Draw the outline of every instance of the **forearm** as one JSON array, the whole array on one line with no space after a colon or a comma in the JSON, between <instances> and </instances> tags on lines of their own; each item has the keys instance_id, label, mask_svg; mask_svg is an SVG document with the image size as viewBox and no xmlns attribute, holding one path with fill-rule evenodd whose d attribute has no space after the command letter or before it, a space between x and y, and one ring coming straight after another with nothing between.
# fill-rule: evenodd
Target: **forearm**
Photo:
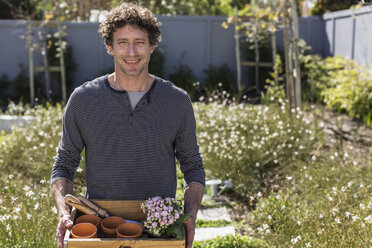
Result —
<instances>
[{"instance_id":1,"label":"forearm","mask_svg":"<svg viewBox=\"0 0 372 248\"><path fill-rule=\"evenodd\" d=\"M204 187L202 184L195 182L190 182L186 187L184 193L185 209L185 213L189 213L191 218L194 222L196 221L197 213L200 207L204 193Z\"/></svg>"},{"instance_id":2,"label":"forearm","mask_svg":"<svg viewBox=\"0 0 372 248\"><path fill-rule=\"evenodd\" d=\"M69 206L65 203L64 198L66 194L72 194L73 192L73 184L68 180L64 178L58 178L51 186L51 190L52 194L56 207L58 211L58 215L59 217L62 215L66 214L70 214L70 206Z\"/></svg>"}]
</instances>

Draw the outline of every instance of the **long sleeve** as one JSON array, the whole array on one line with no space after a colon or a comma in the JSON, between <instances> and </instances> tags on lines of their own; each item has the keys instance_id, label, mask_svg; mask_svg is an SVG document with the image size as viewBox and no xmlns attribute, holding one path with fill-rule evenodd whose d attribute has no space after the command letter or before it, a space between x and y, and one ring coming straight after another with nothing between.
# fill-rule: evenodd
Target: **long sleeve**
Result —
<instances>
[{"instance_id":1,"label":"long sleeve","mask_svg":"<svg viewBox=\"0 0 372 248\"><path fill-rule=\"evenodd\" d=\"M81 153L84 147L84 143L79 128L77 121L76 114L78 111L79 106L77 102L77 95L75 91L70 97L65 109L63 117L63 130L61 139L58 147L57 156L56 155L51 175L51 184L55 181L60 178L65 178L73 183L74 181L75 172L80 163L81 157Z\"/></svg>"},{"instance_id":2,"label":"long sleeve","mask_svg":"<svg viewBox=\"0 0 372 248\"><path fill-rule=\"evenodd\" d=\"M205 186L205 173L202 159L200 154L196 136L196 125L194 113L191 101L188 95L184 98L182 110L181 117L182 115L182 121L175 140L175 144L176 156L180 163L180 167L185 179L186 183L197 182Z\"/></svg>"}]
</instances>

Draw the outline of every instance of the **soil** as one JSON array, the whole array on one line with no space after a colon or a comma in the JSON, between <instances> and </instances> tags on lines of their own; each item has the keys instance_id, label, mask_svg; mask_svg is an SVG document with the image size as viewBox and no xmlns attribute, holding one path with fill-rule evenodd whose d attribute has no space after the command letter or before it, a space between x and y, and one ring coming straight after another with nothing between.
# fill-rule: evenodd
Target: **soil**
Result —
<instances>
[{"instance_id":1,"label":"soil","mask_svg":"<svg viewBox=\"0 0 372 248\"><path fill-rule=\"evenodd\" d=\"M334 113L331 109L321 106L317 106L313 105L308 109L310 110L305 112L307 117L313 122L317 120L319 124L323 123L324 127L324 134L325 148L338 148L342 143L342 147L347 149L353 151L353 155L357 156L364 155L367 153L372 154L372 128L368 127L365 125L353 119L349 116L345 114Z\"/></svg>"}]
</instances>

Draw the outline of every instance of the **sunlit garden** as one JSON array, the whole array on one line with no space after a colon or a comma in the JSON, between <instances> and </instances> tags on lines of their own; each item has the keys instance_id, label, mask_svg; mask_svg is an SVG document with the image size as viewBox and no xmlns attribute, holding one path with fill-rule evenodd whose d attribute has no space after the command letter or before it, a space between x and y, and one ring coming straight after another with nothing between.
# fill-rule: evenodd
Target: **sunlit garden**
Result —
<instances>
[{"instance_id":1,"label":"sunlit garden","mask_svg":"<svg viewBox=\"0 0 372 248\"><path fill-rule=\"evenodd\" d=\"M252 94L244 88L236 89L234 73L225 66L208 68L205 82L198 83L187 66L181 65L170 77L177 85L186 89L192 98L197 127L197 137L203 159L207 180L218 179L222 182L218 196L212 196L209 187L201 208L228 207L232 221L197 221L197 227L217 227L231 225L235 228L235 234L202 241L195 241L193 247L214 248L314 247L318 248L341 247L372 247L372 70L370 66L358 64L353 60L337 55L324 58L310 53L310 48L301 40L297 65L301 70L300 82L302 103L297 107L289 95L284 54L279 52L273 65L265 75L261 74L260 92ZM0 137L0 247L56 247L57 211L50 192L50 175L62 131L62 120L65 104L59 101L41 100L33 106L23 99L9 102L1 115L33 117L33 123L22 127L13 126L11 131L2 131ZM81 163L75 175L74 194L85 194L85 163L83 151ZM177 199L183 199L183 174L178 170Z\"/></svg>"}]
</instances>

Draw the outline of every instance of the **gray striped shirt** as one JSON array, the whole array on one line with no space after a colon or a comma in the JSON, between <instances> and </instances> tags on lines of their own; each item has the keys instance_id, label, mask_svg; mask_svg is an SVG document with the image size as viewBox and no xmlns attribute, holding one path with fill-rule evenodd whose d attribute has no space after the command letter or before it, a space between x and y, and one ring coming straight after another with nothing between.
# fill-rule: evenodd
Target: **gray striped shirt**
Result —
<instances>
[{"instance_id":1,"label":"gray striped shirt","mask_svg":"<svg viewBox=\"0 0 372 248\"><path fill-rule=\"evenodd\" d=\"M67 104L63 118L63 132L51 174L51 184L59 178L63 177L73 182L76 169L79 165L82 151L85 147L86 180L89 197L95 199L114 199L141 200L153 196L174 197L176 190L176 166L175 157L179 161L186 183L197 182L205 185L205 175L202 160L196 138L196 127L194 113L190 99L185 91L175 86L170 82L156 77L151 88L132 110L127 91L116 90L109 86L108 74L84 84L73 91Z\"/></svg>"}]
</instances>

